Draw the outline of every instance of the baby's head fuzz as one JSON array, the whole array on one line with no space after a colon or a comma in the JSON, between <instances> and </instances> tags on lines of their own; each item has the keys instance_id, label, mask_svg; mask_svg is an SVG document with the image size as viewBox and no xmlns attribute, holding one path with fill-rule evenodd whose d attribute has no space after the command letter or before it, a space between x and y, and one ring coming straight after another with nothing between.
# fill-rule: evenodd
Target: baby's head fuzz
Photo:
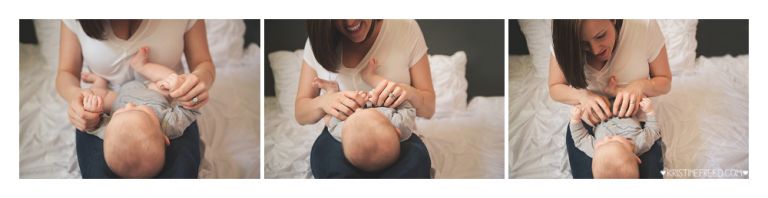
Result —
<instances>
[{"instance_id":1,"label":"baby's head fuzz","mask_svg":"<svg viewBox=\"0 0 768 198\"><path fill-rule=\"evenodd\" d=\"M122 111L115 112L106 129L104 137L104 156L108 166L114 173L123 178L148 178L157 175L163 167L165 159L165 147L168 143L168 139L161 131L157 117L141 110L135 109L121 109Z\"/></svg>"},{"instance_id":2,"label":"baby's head fuzz","mask_svg":"<svg viewBox=\"0 0 768 198\"><path fill-rule=\"evenodd\" d=\"M639 172L638 168L640 161L638 157L634 153L634 145L625 138L616 136L602 138L595 146L595 153L593 159L592 167L594 178L607 178L611 179L622 178L639 178Z\"/></svg>"},{"instance_id":3,"label":"baby's head fuzz","mask_svg":"<svg viewBox=\"0 0 768 198\"><path fill-rule=\"evenodd\" d=\"M399 133L386 117L382 113L375 109L359 109L346 120L342 128L342 143L344 155L351 164L362 170L371 172L383 169L391 165L398 159L400 151L399 137Z\"/></svg>"}]
</instances>

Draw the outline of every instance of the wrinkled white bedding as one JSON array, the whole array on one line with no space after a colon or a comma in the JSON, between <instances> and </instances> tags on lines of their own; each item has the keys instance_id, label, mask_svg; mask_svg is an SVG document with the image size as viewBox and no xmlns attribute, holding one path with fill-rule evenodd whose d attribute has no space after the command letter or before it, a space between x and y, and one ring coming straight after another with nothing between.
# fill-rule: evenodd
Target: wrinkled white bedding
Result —
<instances>
[{"instance_id":1,"label":"wrinkled white bedding","mask_svg":"<svg viewBox=\"0 0 768 198\"><path fill-rule=\"evenodd\" d=\"M656 98L659 119L662 127L662 137L664 144L664 162L665 170L684 169L725 170L749 170L748 125L748 54L736 57L701 57L697 59L693 70L674 75L670 93ZM509 178L571 178L568 157L565 147L565 136L569 107L554 101L549 97L546 77L531 75L533 71L530 56L510 56L509 85ZM749 176L728 174L688 174L676 175L666 174L664 178L708 178L712 177L745 178Z\"/></svg>"},{"instance_id":2,"label":"wrinkled white bedding","mask_svg":"<svg viewBox=\"0 0 768 198\"><path fill-rule=\"evenodd\" d=\"M474 97L468 106L467 111L447 118L427 120L421 119L417 120L418 133L423 139L429 151L435 173L435 178L504 178L504 125L503 121L504 113L503 109L504 103L503 97ZM265 178L312 178L309 162L309 156L312 145L322 129L322 124L302 126L298 125L294 118L284 116L275 97L266 97L264 102L265 114Z\"/></svg>"},{"instance_id":3,"label":"wrinkled white bedding","mask_svg":"<svg viewBox=\"0 0 768 198\"><path fill-rule=\"evenodd\" d=\"M203 159L200 167L199 178L259 178L260 174L259 97L259 64L260 54L258 46L251 45L244 52L241 63L237 65L217 65L216 81L210 91L211 101L201 109L203 115L198 118ZM41 55L39 45L20 44L20 107L19 160L20 178L81 178L75 151L75 133L66 116L66 103L57 95L54 84L55 71L52 66L47 66Z\"/></svg>"}]
</instances>

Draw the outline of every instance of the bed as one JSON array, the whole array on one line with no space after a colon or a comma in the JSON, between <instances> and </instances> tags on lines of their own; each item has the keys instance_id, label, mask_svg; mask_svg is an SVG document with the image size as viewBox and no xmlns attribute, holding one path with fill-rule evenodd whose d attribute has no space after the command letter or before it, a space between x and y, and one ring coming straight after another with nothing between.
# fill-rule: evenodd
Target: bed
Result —
<instances>
[{"instance_id":1,"label":"bed","mask_svg":"<svg viewBox=\"0 0 768 198\"><path fill-rule=\"evenodd\" d=\"M748 55L707 57L695 57L696 42L695 37L696 20L658 20L667 41L667 46L673 78L671 91L666 95L654 98L657 105L663 140L664 170L664 178L748 178L749 163L748 86ZM508 171L510 178L571 178L565 144L565 136L569 110L569 106L554 101L548 96L547 75L548 48L546 31L549 22L545 20L520 20L520 26L525 34L531 55L509 55L509 167Z\"/></svg>"},{"instance_id":2,"label":"bed","mask_svg":"<svg viewBox=\"0 0 768 198\"><path fill-rule=\"evenodd\" d=\"M197 120L200 132L202 159L199 174L199 178L260 178L260 140L259 129L260 109L259 74L260 52L259 46L252 44L243 49L245 26L242 20L206 20L207 26L209 45L213 60L217 68L216 81L209 91L211 98L210 102L200 110L202 114ZM58 20L35 20L35 27L39 44L20 44L20 83L19 178L81 178L76 155L74 127L68 122L66 112L66 102L61 99L56 92L54 84L58 45Z\"/></svg>"},{"instance_id":3,"label":"bed","mask_svg":"<svg viewBox=\"0 0 768 198\"><path fill-rule=\"evenodd\" d=\"M452 55L429 55L436 94L436 114L431 120L417 119L418 134L424 141L429 151L432 162L433 178L504 178L504 102L503 97L474 97L467 103L467 81L465 75L466 53L458 52ZM324 126L320 123L302 126L295 121L293 114L293 105L298 79L302 50L282 51L270 53L268 57L275 77L276 96L264 98L264 144L265 178L313 178L309 163L309 156L312 145Z\"/></svg>"}]
</instances>

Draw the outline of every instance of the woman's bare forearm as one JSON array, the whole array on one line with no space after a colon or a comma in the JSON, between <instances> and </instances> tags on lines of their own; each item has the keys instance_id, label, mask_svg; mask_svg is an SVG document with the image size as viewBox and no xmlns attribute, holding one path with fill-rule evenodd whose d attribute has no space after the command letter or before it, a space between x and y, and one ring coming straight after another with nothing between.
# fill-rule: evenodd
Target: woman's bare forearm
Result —
<instances>
[{"instance_id":1,"label":"woman's bare forearm","mask_svg":"<svg viewBox=\"0 0 768 198\"><path fill-rule=\"evenodd\" d=\"M320 105L320 101L323 96L319 96L314 98L297 98L295 104L296 102L295 109L295 117L297 121L300 125L304 125L317 123L319 120L323 118L326 114L322 109Z\"/></svg>"},{"instance_id":2,"label":"woman's bare forearm","mask_svg":"<svg viewBox=\"0 0 768 198\"><path fill-rule=\"evenodd\" d=\"M413 105L416 110L416 115L420 117L426 118L430 118L434 115L435 111L436 99L435 92L431 90L421 90L406 84L401 83L400 86L406 89L411 94L408 100L412 106Z\"/></svg>"},{"instance_id":3,"label":"woman's bare forearm","mask_svg":"<svg viewBox=\"0 0 768 198\"><path fill-rule=\"evenodd\" d=\"M563 84L553 84L549 86L549 93L551 98L556 101L562 103L572 105L576 105L580 104L580 98L585 94L584 92L589 90L583 89L576 89L570 86Z\"/></svg>"},{"instance_id":4,"label":"woman's bare forearm","mask_svg":"<svg viewBox=\"0 0 768 198\"><path fill-rule=\"evenodd\" d=\"M79 95L81 90L80 83L80 79L69 72L60 70L57 72L56 85L56 89L59 95L66 101L70 101Z\"/></svg>"}]
</instances>

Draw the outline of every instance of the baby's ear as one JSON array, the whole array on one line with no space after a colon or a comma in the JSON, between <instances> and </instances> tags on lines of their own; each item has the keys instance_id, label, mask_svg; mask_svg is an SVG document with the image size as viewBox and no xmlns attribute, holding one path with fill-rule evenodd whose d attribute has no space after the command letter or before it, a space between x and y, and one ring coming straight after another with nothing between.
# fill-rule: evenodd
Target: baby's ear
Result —
<instances>
[{"instance_id":1,"label":"baby's ear","mask_svg":"<svg viewBox=\"0 0 768 198\"><path fill-rule=\"evenodd\" d=\"M635 156L636 161L637 159L637 164L642 164L642 163L641 159L637 156Z\"/></svg>"},{"instance_id":2,"label":"baby's ear","mask_svg":"<svg viewBox=\"0 0 768 198\"><path fill-rule=\"evenodd\" d=\"M164 137L163 135L164 141L166 146L170 144L170 141L168 137L164 135Z\"/></svg>"}]
</instances>

